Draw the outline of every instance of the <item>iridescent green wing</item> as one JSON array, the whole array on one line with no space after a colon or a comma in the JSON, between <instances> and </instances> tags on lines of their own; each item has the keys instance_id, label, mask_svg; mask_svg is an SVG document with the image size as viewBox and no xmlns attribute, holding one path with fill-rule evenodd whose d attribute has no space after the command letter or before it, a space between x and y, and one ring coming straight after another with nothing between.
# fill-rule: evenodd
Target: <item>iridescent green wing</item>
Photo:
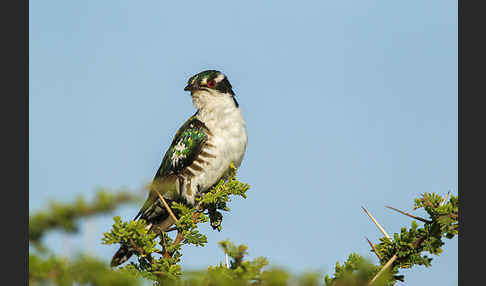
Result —
<instances>
[{"instance_id":1,"label":"iridescent green wing","mask_svg":"<svg viewBox=\"0 0 486 286\"><path fill-rule=\"evenodd\" d=\"M156 174L150 190L149 196L140 211L135 218L140 217L150 221L163 219L167 214L158 197L157 191L169 201L175 197L177 179L176 175L180 173L185 167L191 165L201 151L203 145L207 140L209 131L205 124L197 119L195 115L188 119L178 131L175 136L170 147L169 147Z\"/></svg>"},{"instance_id":2,"label":"iridescent green wing","mask_svg":"<svg viewBox=\"0 0 486 286\"><path fill-rule=\"evenodd\" d=\"M200 152L203 144L208 139L208 130L204 123L198 120L195 115L186 121L176 134L171 145L165 155L158 171L155 177L170 175L174 173L177 174L184 168L192 164L192 163Z\"/></svg>"}]
</instances>

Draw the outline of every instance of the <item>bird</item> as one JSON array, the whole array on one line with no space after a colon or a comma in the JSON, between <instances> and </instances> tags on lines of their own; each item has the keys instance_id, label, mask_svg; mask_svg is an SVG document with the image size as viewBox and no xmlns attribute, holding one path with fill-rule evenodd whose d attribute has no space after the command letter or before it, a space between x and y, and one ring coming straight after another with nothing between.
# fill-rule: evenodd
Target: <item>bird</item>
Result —
<instances>
[{"instance_id":1,"label":"bird","mask_svg":"<svg viewBox=\"0 0 486 286\"><path fill-rule=\"evenodd\" d=\"M241 164L247 148L248 138L246 124L231 84L225 74L216 70L205 70L190 77L184 90L189 92L196 111L177 131L170 146L166 152L149 188L149 193L147 199L134 219L145 219L149 230L156 226L162 231L167 230L174 222L158 194L160 194L169 206L173 201L182 202L190 206L195 206L196 198L201 196L230 172L231 162L237 169ZM135 250L130 245L121 245L111 260L111 266L115 267L124 263L131 257Z\"/></svg>"}]
</instances>

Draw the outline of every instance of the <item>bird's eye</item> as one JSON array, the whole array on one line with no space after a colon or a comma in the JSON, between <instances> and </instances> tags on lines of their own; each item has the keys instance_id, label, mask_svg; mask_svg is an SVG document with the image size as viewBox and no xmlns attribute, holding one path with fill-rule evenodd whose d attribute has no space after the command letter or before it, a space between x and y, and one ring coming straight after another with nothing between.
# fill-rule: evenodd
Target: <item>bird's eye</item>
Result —
<instances>
[{"instance_id":1,"label":"bird's eye","mask_svg":"<svg viewBox=\"0 0 486 286\"><path fill-rule=\"evenodd\" d=\"M212 80L208 82L207 85L208 87L213 88L214 88L216 84L215 80Z\"/></svg>"}]
</instances>

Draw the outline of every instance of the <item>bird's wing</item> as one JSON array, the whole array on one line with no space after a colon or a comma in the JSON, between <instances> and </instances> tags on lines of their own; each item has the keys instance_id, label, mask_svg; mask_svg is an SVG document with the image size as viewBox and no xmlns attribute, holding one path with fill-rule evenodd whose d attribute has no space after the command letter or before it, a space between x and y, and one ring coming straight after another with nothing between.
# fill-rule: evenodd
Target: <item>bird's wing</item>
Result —
<instances>
[{"instance_id":1,"label":"bird's wing","mask_svg":"<svg viewBox=\"0 0 486 286\"><path fill-rule=\"evenodd\" d=\"M165 176L174 173L180 173L182 169L192 164L192 163L201 151L202 145L207 141L209 130L204 123L197 119L195 115L190 117L177 132L169 148L164 157L155 177Z\"/></svg>"},{"instance_id":2,"label":"bird's wing","mask_svg":"<svg viewBox=\"0 0 486 286\"><path fill-rule=\"evenodd\" d=\"M192 164L199 154L203 145L207 141L209 130L204 123L197 119L195 114L187 120L177 132L173 140L171 145L167 151L155 176L151 186L148 198L135 218L142 218L151 222L154 218L161 219L167 215L164 207L158 196L157 191L169 202L178 197L177 190L178 179L177 175L186 167Z\"/></svg>"}]
</instances>

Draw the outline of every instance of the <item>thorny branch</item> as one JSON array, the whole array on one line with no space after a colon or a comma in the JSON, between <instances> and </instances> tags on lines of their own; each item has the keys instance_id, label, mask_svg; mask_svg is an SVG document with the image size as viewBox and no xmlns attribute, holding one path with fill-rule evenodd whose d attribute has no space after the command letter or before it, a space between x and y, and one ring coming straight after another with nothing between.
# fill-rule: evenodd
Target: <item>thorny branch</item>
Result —
<instances>
[{"instance_id":1,"label":"thorny branch","mask_svg":"<svg viewBox=\"0 0 486 286\"><path fill-rule=\"evenodd\" d=\"M143 250L143 249L138 246L133 240L131 237L129 240L131 246L139 253L141 257L147 257L147 258L151 264L153 263L153 259L150 254L146 254Z\"/></svg>"}]
</instances>

